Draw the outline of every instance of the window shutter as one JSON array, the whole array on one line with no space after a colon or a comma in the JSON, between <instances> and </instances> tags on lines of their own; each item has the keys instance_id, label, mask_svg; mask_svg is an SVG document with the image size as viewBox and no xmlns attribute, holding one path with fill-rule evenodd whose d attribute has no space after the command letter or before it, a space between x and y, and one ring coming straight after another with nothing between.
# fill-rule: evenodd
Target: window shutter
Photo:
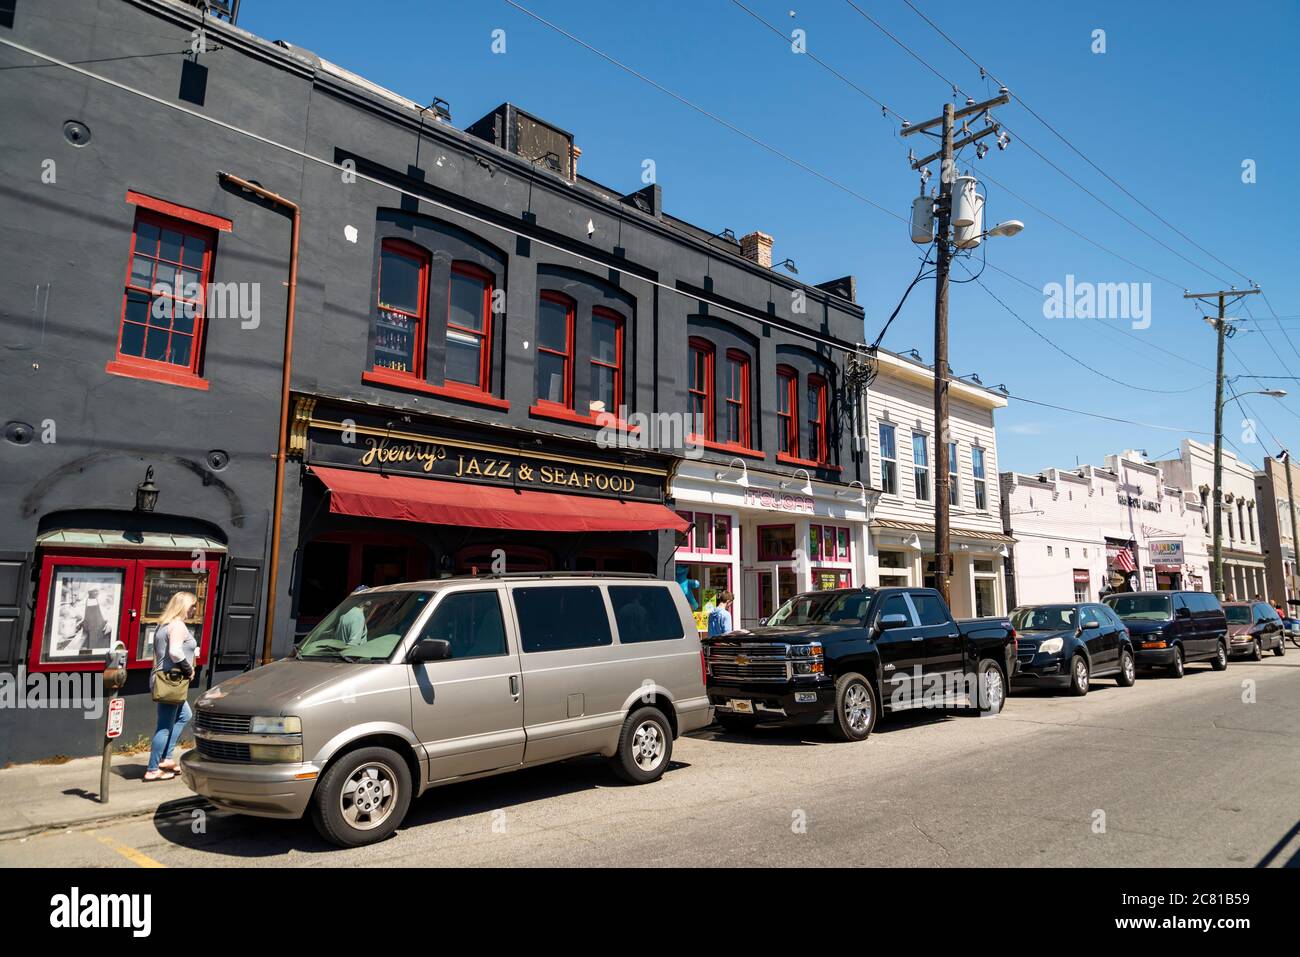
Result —
<instances>
[{"instance_id":1,"label":"window shutter","mask_svg":"<svg viewBox=\"0 0 1300 957\"><path fill-rule=\"evenodd\" d=\"M220 666L247 666L256 656L259 621L258 614L262 561L257 559L240 559L231 557L228 562L223 589L220 624L216 641L217 645L213 660Z\"/></svg>"},{"instance_id":2,"label":"window shutter","mask_svg":"<svg viewBox=\"0 0 1300 957\"><path fill-rule=\"evenodd\" d=\"M25 597L29 581L30 553L0 550L0 669L12 669L24 659L24 622L26 607Z\"/></svg>"}]
</instances>

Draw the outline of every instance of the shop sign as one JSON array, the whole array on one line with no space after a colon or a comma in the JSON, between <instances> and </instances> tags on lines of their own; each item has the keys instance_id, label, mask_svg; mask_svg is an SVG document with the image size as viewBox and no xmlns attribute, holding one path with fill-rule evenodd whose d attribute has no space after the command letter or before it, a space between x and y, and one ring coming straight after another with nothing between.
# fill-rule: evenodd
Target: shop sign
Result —
<instances>
[{"instance_id":1,"label":"shop sign","mask_svg":"<svg viewBox=\"0 0 1300 957\"><path fill-rule=\"evenodd\" d=\"M772 510L812 514L814 510L814 500L809 496L776 490L760 489L750 487L745 489L745 506Z\"/></svg>"},{"instance_id":2,"label":"shop sign","mask_svg":"<svg viewBox=\"0 0 1300 957\"><path fill-rule=\"evenodd\" d=\"M1153 564L1164 565L1182 565L1184 561L1183 544L1182 540L1151 540L1148 547Z\"/></svg>"},{"instance_id":3,"label":"shop sign","mask_svg":"<svg viewBox=\"0 0 1300 957\"><path fill-rule=\"evenodd\" d=\"M1073 572L1073 581L1086 584L1090 582L1090 575L1088 570L1075 569Z\"/></svg>"},{"instance_id":4,"label":"shop sign","mask_svg":"<svg viewBox=\"0 0 1300 957\"><path fill-rule=\"evenodd\" d=\"M1157 512L1161 512L1162 508L1161 504L1155 501L1143 500L1137 497L1121 493L1117 495L1118 503L1122 506L1128 508L1140 508L1148 511Z\"/></svg>"}]
</instances>

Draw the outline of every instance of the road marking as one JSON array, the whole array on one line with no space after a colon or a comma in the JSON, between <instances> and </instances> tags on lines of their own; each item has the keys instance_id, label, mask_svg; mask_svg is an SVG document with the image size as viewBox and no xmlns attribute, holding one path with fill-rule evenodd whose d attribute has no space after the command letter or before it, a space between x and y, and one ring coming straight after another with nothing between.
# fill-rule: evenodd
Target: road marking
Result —
<instances>
[{"instance_id":1,"label":"road marking","mask_svg":"<svg viewBox=\"0 0 1300 957\"><path fill-rule=\"evenodd\" d=\"M162 863L127 845L106 836L95 834L96 840L124 857L139 867L146 868L161 868L166 867Z\"/></svg>"}]
</instances>

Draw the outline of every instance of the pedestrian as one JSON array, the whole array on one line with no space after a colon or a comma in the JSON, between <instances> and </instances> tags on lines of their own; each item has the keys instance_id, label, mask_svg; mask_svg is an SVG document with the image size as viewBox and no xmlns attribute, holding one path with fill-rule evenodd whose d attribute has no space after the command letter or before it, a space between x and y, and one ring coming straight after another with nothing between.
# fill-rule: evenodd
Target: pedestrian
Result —
<instances>
[{"instance_id":1,"label":"pedestrian","mask_svg":"<svg viewBox=\"0 0 1300 957\"><path fill-rule=\"evenodd\" d=\"M197 643L184 622L197 602L196 594L180 590L172 596L159 619L153 638L154 650L153 671L150 676L150 688L154 688L159 673L177 670L188 679L193 677ZM192 716L192 711L186 699L176 703L157 701L157 727L152 739L149 763L143 780L147 782L175 778L179 766L170 756L180 742L182 733Z\"/></svg>"},{"instance_id":2,"label":"pedestrian","mask_svg":"<svg viewBox=\"0 0 1300 957\"><path fill-rule=\"evenodd\" d=\"M725 590L719 594L714 608L710 613L708 619L708 635L711 637L725 634L732 631L733 626L730 606L734 599L733 593Z\"/></svg>"}]
</instances>

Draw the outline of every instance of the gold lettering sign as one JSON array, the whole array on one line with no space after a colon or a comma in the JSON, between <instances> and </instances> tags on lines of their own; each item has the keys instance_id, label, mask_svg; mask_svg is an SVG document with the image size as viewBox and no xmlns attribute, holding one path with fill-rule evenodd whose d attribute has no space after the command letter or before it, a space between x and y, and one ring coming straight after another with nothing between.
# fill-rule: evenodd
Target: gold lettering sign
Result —
<instances>
[{"instance_id":1,"label":"gold lettering sign","mask_svg":"<svg viewBox=\"0 0 1300 957\"><path fill-rule=\"evenodd\" d=\"M367 466L416 462L424 472L431 472L435 463L447 457L446 449L440 445L408 443L390 443L387 439L379 440L367 437L366 444L369 449L361 456L360 463Z\"/></svg>"}]
</instances>

